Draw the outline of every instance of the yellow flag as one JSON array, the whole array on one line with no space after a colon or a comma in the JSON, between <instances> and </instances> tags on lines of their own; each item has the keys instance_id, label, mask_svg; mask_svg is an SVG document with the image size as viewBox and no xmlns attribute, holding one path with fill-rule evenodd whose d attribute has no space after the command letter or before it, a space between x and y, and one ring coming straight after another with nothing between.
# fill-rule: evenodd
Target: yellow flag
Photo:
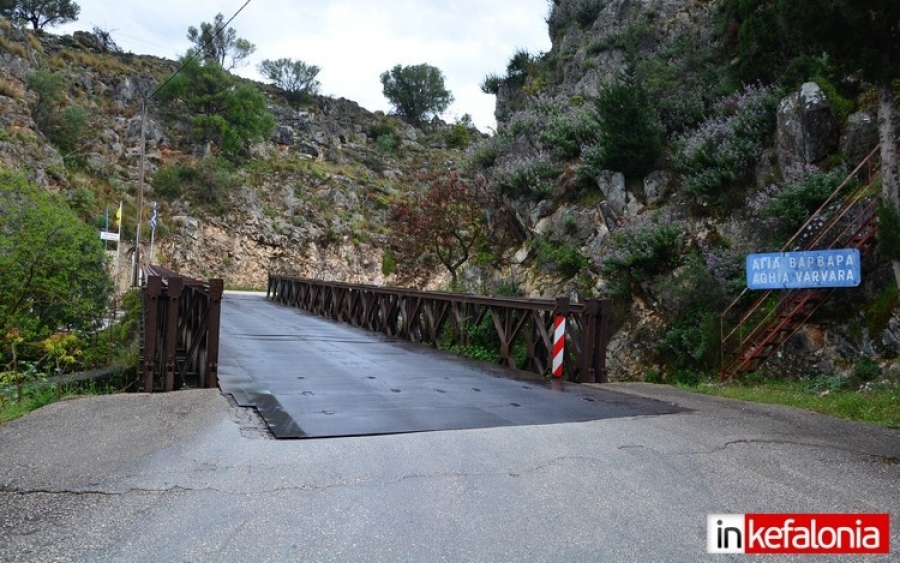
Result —
<instances>
[{"instance_id":1,"label":"yellow flag","mask_svg":"<svg viewBox=\"0 0 900 563\"><path fill-rule=\"evenodd\" d=\"M120 202L120 205L115 214L115 218L114 225L115 227L120 228L121 224L122 206Z\"/></svg>"}]
</instances>

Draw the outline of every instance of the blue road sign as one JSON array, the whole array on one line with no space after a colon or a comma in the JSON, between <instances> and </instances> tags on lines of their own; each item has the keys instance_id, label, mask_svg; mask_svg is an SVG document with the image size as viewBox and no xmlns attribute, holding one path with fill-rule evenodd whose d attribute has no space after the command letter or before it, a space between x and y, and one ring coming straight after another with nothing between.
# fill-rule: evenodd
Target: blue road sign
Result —
<instances>
[{"instance_id":1,"label":"blue road sign","mask_svg":"<svg viewBox=\"0 0 900 563\"><path fill-rule=\"evenodd\" d=\"M835 249L831 250L752 254L746 257L746 266L747 288L755 290L844 287L856 287L861 283L860 253L858 249Z\"/></svg>"}]
</instances>

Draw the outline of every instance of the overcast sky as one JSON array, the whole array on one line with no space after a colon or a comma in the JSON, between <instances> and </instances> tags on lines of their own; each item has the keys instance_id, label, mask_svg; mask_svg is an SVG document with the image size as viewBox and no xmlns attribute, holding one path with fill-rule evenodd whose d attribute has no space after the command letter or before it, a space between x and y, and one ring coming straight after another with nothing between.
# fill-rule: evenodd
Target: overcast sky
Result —
<instances>
[{"instance_id":1,"label":"overcast sky","mask_svg":"<svg viewBox=\"0 0 900 563\"><path fill-rule=\"evenodd\" d=\"M468 112L482 131L494 127L494 96L482 93L479 86L488 73L505 74L506 64L518 48L535 54L549 50L550 44L545 18L550 3L546 0L252 0L229 26L258 47L249 65L235 71L242 76L262 80L255 67L264 59L292 58L320 67L321 94L351 99L370 111L391 109L381 91L380 74L394 66L427 63L440 69L456 101L443 116L448 123ZM187 27L213 21L217 13L223 13L226 22L247 0L78 0L81 10L78 22L47 30L58 34L99 27L111 32L113 38L124 51L176 59L191 46L186 37Z\"/></svg>"}]
</instances>

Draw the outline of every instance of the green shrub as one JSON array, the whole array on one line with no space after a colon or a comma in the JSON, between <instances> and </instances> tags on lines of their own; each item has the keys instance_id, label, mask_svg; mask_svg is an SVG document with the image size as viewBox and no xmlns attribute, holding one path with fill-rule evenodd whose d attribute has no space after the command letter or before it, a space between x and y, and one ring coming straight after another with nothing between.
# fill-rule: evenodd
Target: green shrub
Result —
<instances>
[{"instance_id":1,"label":"green shrub","mask_svg":"<svg viewBox=\"0 0 900 563\"><path fill-rule=\"evenodd\" d=\"M159 100L173 108L176 100L181 101L190 113L183 118L190 123L194 138L201 143L214 142L228 159L237 160L246 156L251 144L267 139L274 129L275 121L262 94L251 83L241 81L212 60L198 60L185 57L178 72L167 80L157 94Z\"/></svg>"},{"instance_id":2,"label":"green shrub","mask_svg":"<svg viewBox=\"0 0 900 563\"><path fill-rule=\"evenodd\" d=\"M653 347L658 360L679 370L701 370L705 371L715 367L718 360L718 354L721 335L720 330L718 313L710 311L695 313L688 317L675 318L668 327L662 337Z\"/></svg>"},{"instance_id":3,"label":"green shrub","mask_svg":"<svg viewBox=\"0 0 900 563\"><path fill-rule=\"evenodd\" d=\"M450 351L459 355L479 360L497 363L500 358L500 339L494 326L491 314L486 314L479 323L471 319L461 323L460 331L468 343L449 346Z\"/></svg>"},{"instance_id":4,"label":"green shrub","mask_svg":"<svg viewBox=\"0 0 900 563\"><path fill-rule=\"evenodd\" d=\"M397 266L396 259L394 253L389 249L384 251L382 258L382 266L381 271L384 276L389 276L396 270Z\"/></svg>"},{"instance_id":5,"label":"green shrub","mask_svg":"<svg viewBox=\"0 0 900 563\"><path fill-rule=\"evenodd\" d=\"M106 307L112 288L102 243L93 227L83 222L65 202L28 182L26 178L3 171L0 175L0 209L2 213L0 224L0 318L0 365L11 363L14 372L18 369L17 360L44 362L51 350L43 348L45 341L55 354L60 350L60 341L46 340L64 331L73 338L96 331L106 314ZM65 347L73 341L67 339Z\"/></svg>"},{"instance_id":6,"label":"green shrub","mask_svg":"<svg viewBox=\"0 0 900 563\"><path fill-rule=\"evenodd\" d=\"M183 196L189 183L193 180L194 168L180 164L168 164L159 168L152 177L151 182L155 194L170 201L175 200Z\"/></svg>"},{"instance_id":7,"label":"green shrub","mask_svg":"<svg viewBox=\"0 0 900 563\"><path fill-rule=\"evenodd\" d=\"M882 372L877 362L867 356L860 356L853 365L852 377L855 383L864 383L873 381L881 376Z\"/></svg>"},{"instance_id":8,"label":"green shrub","mask_svg":"<svg viewBox=\"0 0 900 563\"><path fill-rule=\"evenodd\" d=\"M603 169L621 172L627 176L643 176L655 167L662 151L664 132L643 87L634 81L611 84L603 89L594 104L599 124L599 133L596 145L585 151L579 175L584 178L595 178Z\"/></svg>"},{"instance_id":9,"label":"green shrub","mask_svg":"<svg viewBox=\"0 0 900 563\"><path fill-rule=\"evenodd\" d=\"M33 118L37 126L47 138L64 152L71 152L83 136L84 127L87 120L87 113L85 109L77 105L66 103L66 91L68 87L68 82L64 75L44 70L39 70L29 75L27 79L27 86L36 94L31 109Z\"/></svg>"},{"instance_id":10,"label":"green shrub","mask_svg":"<svg viewBox=\"0 0 900 563\"><path fill-rule=\"evenodd\" d=\"M376 148L383 154L393 154L396 150L398 143L397 137L390 135L382 135L376 138Z\"/></svg>"},{"instance_id":11,"label":"green shrub","mask_svg":"<svg viewBox=\"0 0 900 563\"><path fill-rule=\"evenodd\" d=\"M217 209L222 206L229 195L239 187L240 181L233 171L233 167L229 161L223 158L210 156L202 159L194 165L172 164L164 166L157 171L151 182L156 193L162 197L173 199L184 197L198 204Z\"/></svg>"},{"instance_id":12,"label":"green shrub","mask_svg":"<svg viewBox=\"0 0 900 563\"><path fill-rule=\"evenodd\" d=\"M506 279L499 280L493 288L492 295L496 297L509 297L513 298L518 297L523 297L525 293L518 280L514 278L504 278Z\"/></svg>"},{"instance_id":13,"label":"green shrub","mask_svg":"<svg viewBox=\"0 0 900 563\"><path fill-rule=\"evenodd\" d=\"M717 366L719 360L720 340L720 313L731 299L741 291L744 275L743 262L723 250L701 247L699 252L691 252L684 259L684 263L672 272L659 274L653 281L652 291L658 304L656 308L664 316L665 328L662 336L654 346L655 360L675 370L687 370L694 373L709 371Z\"/></svg>"},{"instance_id":14,"label":"green shrub","mask_svg":"<svg viewBox=\"0 0 900 563\"><path fill-rule=\"evenodd\" d=\"M493 73L491 73L485 77L480 85L481 90L486 94L497 95L504 82L503 77Z\"/></svg>"},{"instance_id":15,"label":"green shrub","mask_svg":"<svg viewBox=\"0 0 900 563\"><path fill-rule=\"evenodd\" d=\"M470 161L472 166L484 170L491 168L495 164L501 153L501 144L497 139L496 135L488 141L480 144L471 156Z\"/></svg>"},{"instance_id":16,"label":"green shrub","mask_svg":"<svg viewBox=\"0 0 900 563\"><path fill-rule=\"evenodd\" d=\"M568 3L572 19L577 23L580 28L585 29L590 28L598 18L606 4L606 0L574 0Z\"/></svg>"},{"instance_id":17,"label":"green shrub","mask_svg":"<svg viewBox=\"0 0 900 563\"><path fill-rule=\"evenodd\" d=\"M769 197L761 206L761 214L765 217L773 220L779 230L787 234L792 234L799 229L844 180L845 173L841 168L828 172L814 172L803 178L790 183Z\"/></svg>"},{"instance_id":18,"label":"green shrub","mask_svg":"<svg viewBox=\"0 0 900 563\"><path fill-rule=\"evenodd\" d=\"M696 387L701 381L701 374L695 370L687 369L678 369L672 375L671 380L674 385L689 387Z\"/></svg>"},{"instance_id":19,"label":"green shrub","mask_svg":"<svg viewBox=\"0 0 900 563\"><path fill-rule=\"evenodd\" d=\"M531 242L536 250L536 257L538 265L542 268L557 272L565 279L573 278L589 267L589 262L576 245L546 241L541 239L535 239Z\"/></svg>"},{"instance_id":20,"label":"green shrub","mask_svg":"<svg viewBox=\"0 0 900 563\"><path fill-rule=\"evenodd\" d=\"M852 112L856 109L856 105L854 101L843 96L832 82L823 76L819 75L812 79L821 89L825 94L830 106L840 123L844 123Z\"/></svg>"},{"instance_id":21,"label":"green shrub","mask_svg":"<svg viewBox=\"0 0 900 563\"><path fill-rule=\"evenodd\" d=\"M458 123L451 126L449 130L445 133L444 138L447 147L453 149L464 149L471 145L474 140L474 135L468 125L462 123Z\"/></svg>"},{"instance_id":22,"label":"green shrub","mask_svg":"<svg viewBox=\"0 0 900 563\"><path fill-rule=\"evenodd\" d=\"M682 226L675 223L666 215L658 213L642 217L609 235L599 262L600 271L606 280L610 297L627 300L639 283L650 281L657 275L671 270L677 264L680 252L682 233Z\"/></svg>"}]
</instances>

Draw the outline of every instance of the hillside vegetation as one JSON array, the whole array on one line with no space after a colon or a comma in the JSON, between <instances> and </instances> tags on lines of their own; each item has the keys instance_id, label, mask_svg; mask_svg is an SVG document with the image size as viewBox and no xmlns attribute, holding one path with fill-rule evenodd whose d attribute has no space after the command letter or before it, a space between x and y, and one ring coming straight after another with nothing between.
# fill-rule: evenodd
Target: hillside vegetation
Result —
<instances>
[{"instance_id":1,"label":"hillside vegetation","mask_svg":"<svg viewBox=\"0 0 900 563\"><path fill-rule=\"evenodd\" d=\"M317 73L288 59L266 62L273 86L237 78L220 65L159 59L120 52L97 32L63 37L25 31L4 22L0 30L0 119L4 125L0 156L3 167L56 194L86 223L102 229L107 211L124 201L124 239L135 241L136 196L143 175L145 199L159 205L155 260L192 276L222 276L231 287L262 287L269 271L351 282L410 285L494 294L613 299L616 335L608 356L612 378L692 383L719 370L720 314L745 287L743 260L747 253L778 251L855 166L882 141L883 179L872 189L884 191L879 253L865 263L862 287L839 292L764 369L769 375L836 379L846 385L896 385L900 335L895 274L898 234L896 154L891 152L897 68L870 64L874 53L893 63L898 13L890 1L872 3L888 26L861 28L851 2L707 0L558 0L548 3L547 24L553 46L548 53L513 52L505 71L485 77L482 89L497 96L497 132L488 138L464 122L448 125L418 109L403 116L367 112L352 101L287 90L282 72ZM845 38L859 57L837 56L824 34ZM146 207L142 226L145 257L149 212ZM403 72L383 74L386 89ZM123 242L126 257L135 243Z\"/></svg>"}]
</instances>

